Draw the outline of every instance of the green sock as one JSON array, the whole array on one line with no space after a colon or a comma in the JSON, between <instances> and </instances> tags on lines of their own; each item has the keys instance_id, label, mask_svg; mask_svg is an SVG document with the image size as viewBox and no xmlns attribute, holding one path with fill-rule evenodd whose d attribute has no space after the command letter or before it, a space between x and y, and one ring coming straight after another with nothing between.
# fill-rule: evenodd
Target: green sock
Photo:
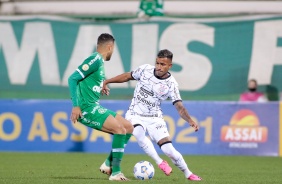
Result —
<instances>
[{"instance_id":1,"label":"green sock","mask_svg":"<svg viewBox=\"0 0 282 184\"><path fill-rule=\"evenodd\" d=\"M132 134L127 133L125 136L126 136L125 139L125 146L124 146L125 148L127 144L132 135Z\"/></svg>"},{"instance_id":2,"label":"green sock","mask_svg":"<svg viewBox=\"0 0 282 184\"><path fill-rule=\"evenodd\" d=\"M105 161L106 166L111 167L112 163L111 165L112 159L112 151L111 151L108 157Z\"/></svg>"},{"instance_id":3,"label":"green sock","mask_svg":"<svg viewBox=\"0 0 282 184\"><path fill-rule=\"evenodd\" d=\"M122 134L114 134L113 137L112 150L111 155L112 153L112 175L115 175L121 172L120 164L123 156L124 150L125 139L126 135Z\"/></svg>"},{"instance_id":4,"label":"green sock","mask_svg":"<svg viewBox=\"0 0 282 184\"><path fill-rule=\"evenodd\" d=\"M112 150L109 155L105 161L105 164L109 167L113 166L112 165L111 162L112 164ZM125 143L124 148L126 146L129 140L132 135L133 134L128 134L128 132L125 136Z\"/></svg>"}]
</instances>

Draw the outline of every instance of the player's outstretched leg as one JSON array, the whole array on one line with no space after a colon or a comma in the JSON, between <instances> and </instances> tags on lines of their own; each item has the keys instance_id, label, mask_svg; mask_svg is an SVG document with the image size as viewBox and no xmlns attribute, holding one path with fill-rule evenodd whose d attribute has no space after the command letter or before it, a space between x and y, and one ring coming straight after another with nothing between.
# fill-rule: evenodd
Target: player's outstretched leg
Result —
<instances>
[{"instance_id":1,"label":"player's outstretched leg","mask_svg":"<svg viewBox=\"0 0 282 184\"><path fill-rule=\"evenodd\" d=\"M203 179L192 173L189 169L185 161L180 153L175 149L171 143L168 143L161 145L161 148L164 153L169 157L170 157L175 166L177 166L184 174L185 176L188 180L199 181Z\"/></svg>"},{"instance_id":2,"label":"player's outstretched leg","mask_svg":"<svg viewBox=\"0 0 282 184\"><path fill-rule=\"evenodd\" d=\"M172 172L172 169L167 162L167 161L163 160L158 166L168 177Z\"/></svg>"},{"instance_id":3,"label":"player's outstretched leg","mask_svg":"<svg viewBox=\"0 0 282 184\"><path fill-rule=\"evenodd\" d=\"M140 125L141 126L136 126L134 129L133 134L137 140L138 144L148 156L149 156L155 161L159 168L160 169L168 176L171 174L172 170L172 169L167 162L161 159L155 149L152 142L150 141L148 137L146 137L145 131L143 127Z\"/></svg>"}]
</instances>

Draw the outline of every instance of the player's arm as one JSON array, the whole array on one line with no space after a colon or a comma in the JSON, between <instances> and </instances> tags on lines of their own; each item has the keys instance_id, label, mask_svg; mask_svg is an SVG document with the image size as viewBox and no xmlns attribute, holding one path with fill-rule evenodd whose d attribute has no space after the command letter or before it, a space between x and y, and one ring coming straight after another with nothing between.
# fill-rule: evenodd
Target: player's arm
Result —
<instances>
[{"instance_id":1,"label":"player's arm","mask_svg":"<svg viewBox=\"0 0 282 184\"><path fill-rule=\"evenodd\" d=\"M150 65L146 64L145 64L138 67L138 68L130 72L128 72L118 75L115 77L105 80L104 83L106 85L110 83L121 83L126 82L130 80L139 80L141 75L141 73L143 73L144 68L145 68Z\"/></svg>"},{"instance_id":2,"label":"player's arm","mask_svg":"<svg viewBox=\"0 0 282 184\"><path fill-rule=\"evenodd\" d=\"M192 126L195 130L196 131L200 130L199 129L199 128L198 124L194 121L193 120L184 106L182 102L183 101L176 101L174 104L174 105L178 112L181 117L182 118L190 124L190 126Z\"/></svg>"},{"instance_id":3,"label":"player's arm","mask_svg":"<svg viewBox=\"0 0 282 184\"><path fill-rule=\"evenodd\" d=\"M177 110L181 118L182 118L189 123L190 127L191 125L197 132L199 129L199 127L197 123L193 121L193 120L190 116L188 112L184 106L181 99L180 93L178 88L178 84L175 80L173 83L173 85L171 85L170 93L170 97L172 100L173 104Z\"/></svg>"},{"instance_id":4,"label":"player's arm","mask_svg":"<svg viewBox=\"0 0 282 184\"><path fill-rule=\"evenodd\" d=\"M109 79L105 80L103 84L102 93L103 94L109 95L109 93L110 89L107 86L107 84L114 83L121 83L126 82L130 80L135 80L132 76L131 72L127 72L122 74L121 74Z\"/></svg>"},{"instance_id":5,"label":"player's arm","mask_svg":"<svg viewBox=\"0 0 282 184\"><path fill-rule=\"evenodd\" d=\"M109 79L105 80L104 83L106 85L110 83L121 83L126 82L130 80L134 80L134 79L131 74L131 72L128 72L121 74Z\"/></svg>"},{"instance_id":6,"label":"player's arm","mask_svg":"<svg viewBox=\"0 0 282 184\"><path fill-rule=\"evenodd\" d=\"M74 123L76 122L78 118L82 116L82 113L80 107L78 106L77 95L76 88L79 81L83 79L83 77L78 73L80 72L76 71L68 78L68 82L70 94L72 102L73 107L71 117L70 117L72 122Z\"/></svg>"}]
</instances>

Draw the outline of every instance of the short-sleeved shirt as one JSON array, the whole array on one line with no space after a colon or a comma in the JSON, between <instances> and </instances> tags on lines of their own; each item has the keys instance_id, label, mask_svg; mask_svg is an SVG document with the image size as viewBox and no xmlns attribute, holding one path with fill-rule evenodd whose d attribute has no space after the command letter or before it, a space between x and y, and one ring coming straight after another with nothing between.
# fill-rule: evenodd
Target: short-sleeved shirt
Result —
<instances>
[{"instance_id":1,"label":"short-sleeved shirt","mask_svg":"<svg viewBox=\"0 0 282 184\"><path fill-rule=\"evenodd\" d=\"M259 92L248 92L250 91L243 93L240 95L240 101L258 102L266 102L267 100L264 95L263 93Z\"/></svg>"},{"instance_id":2,"label":"short-sleeved shirt","mask_svg":"<svg viewBox=\"0 0 282 184\"><path fill-rule=\"evenodd\" d=\"M129 113L133 115L137 115L145 117L162 117L161 102L167 99L171 100L173 104L178 101L182 101L178 88L178 84L173 76L169 72L169 77L161 79L154 75L155 68L154 66L147 64L144 65L142 65L135 70L131 72L132 77L137 81L136 88L135 86L134 96L132 100L127 113Z\"/></svg>"},{"instance_id":3,"label":"short-sleeved shirt","mask_svg":"<svg viewBox=\"0 0 282 184\"><path fill-rule=\"evenodd\" d=\"M78 105L83 108L86 107L93 105L94 103L98 104L101 96L101 90L103 86L103 82L105 78L104 65L104 61L102 56L97 52L95 52L90 56L76 69L83 79L78 83L77 90L77 95Z\"/></svg>"}]
</instances>

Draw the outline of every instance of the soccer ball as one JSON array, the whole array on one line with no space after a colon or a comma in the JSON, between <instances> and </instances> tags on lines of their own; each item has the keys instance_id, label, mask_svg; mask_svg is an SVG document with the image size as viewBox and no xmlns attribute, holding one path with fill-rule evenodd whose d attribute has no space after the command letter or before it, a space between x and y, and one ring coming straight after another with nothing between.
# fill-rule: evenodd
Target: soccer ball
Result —
<instances>
[{"instance_id":1,"label":"soccer ball","mask_svg":"<svg viewBox=\"0 0 282 184\"><path fill-rule=\"evenodd\" d=\"M136 179L143 180L152 179L154 175L155 171L153 166L150 162L146 161L141 161L137 163L136 163L134 167L133 174L134 172L134 176Z\"/></svg>"}]
</instances>

